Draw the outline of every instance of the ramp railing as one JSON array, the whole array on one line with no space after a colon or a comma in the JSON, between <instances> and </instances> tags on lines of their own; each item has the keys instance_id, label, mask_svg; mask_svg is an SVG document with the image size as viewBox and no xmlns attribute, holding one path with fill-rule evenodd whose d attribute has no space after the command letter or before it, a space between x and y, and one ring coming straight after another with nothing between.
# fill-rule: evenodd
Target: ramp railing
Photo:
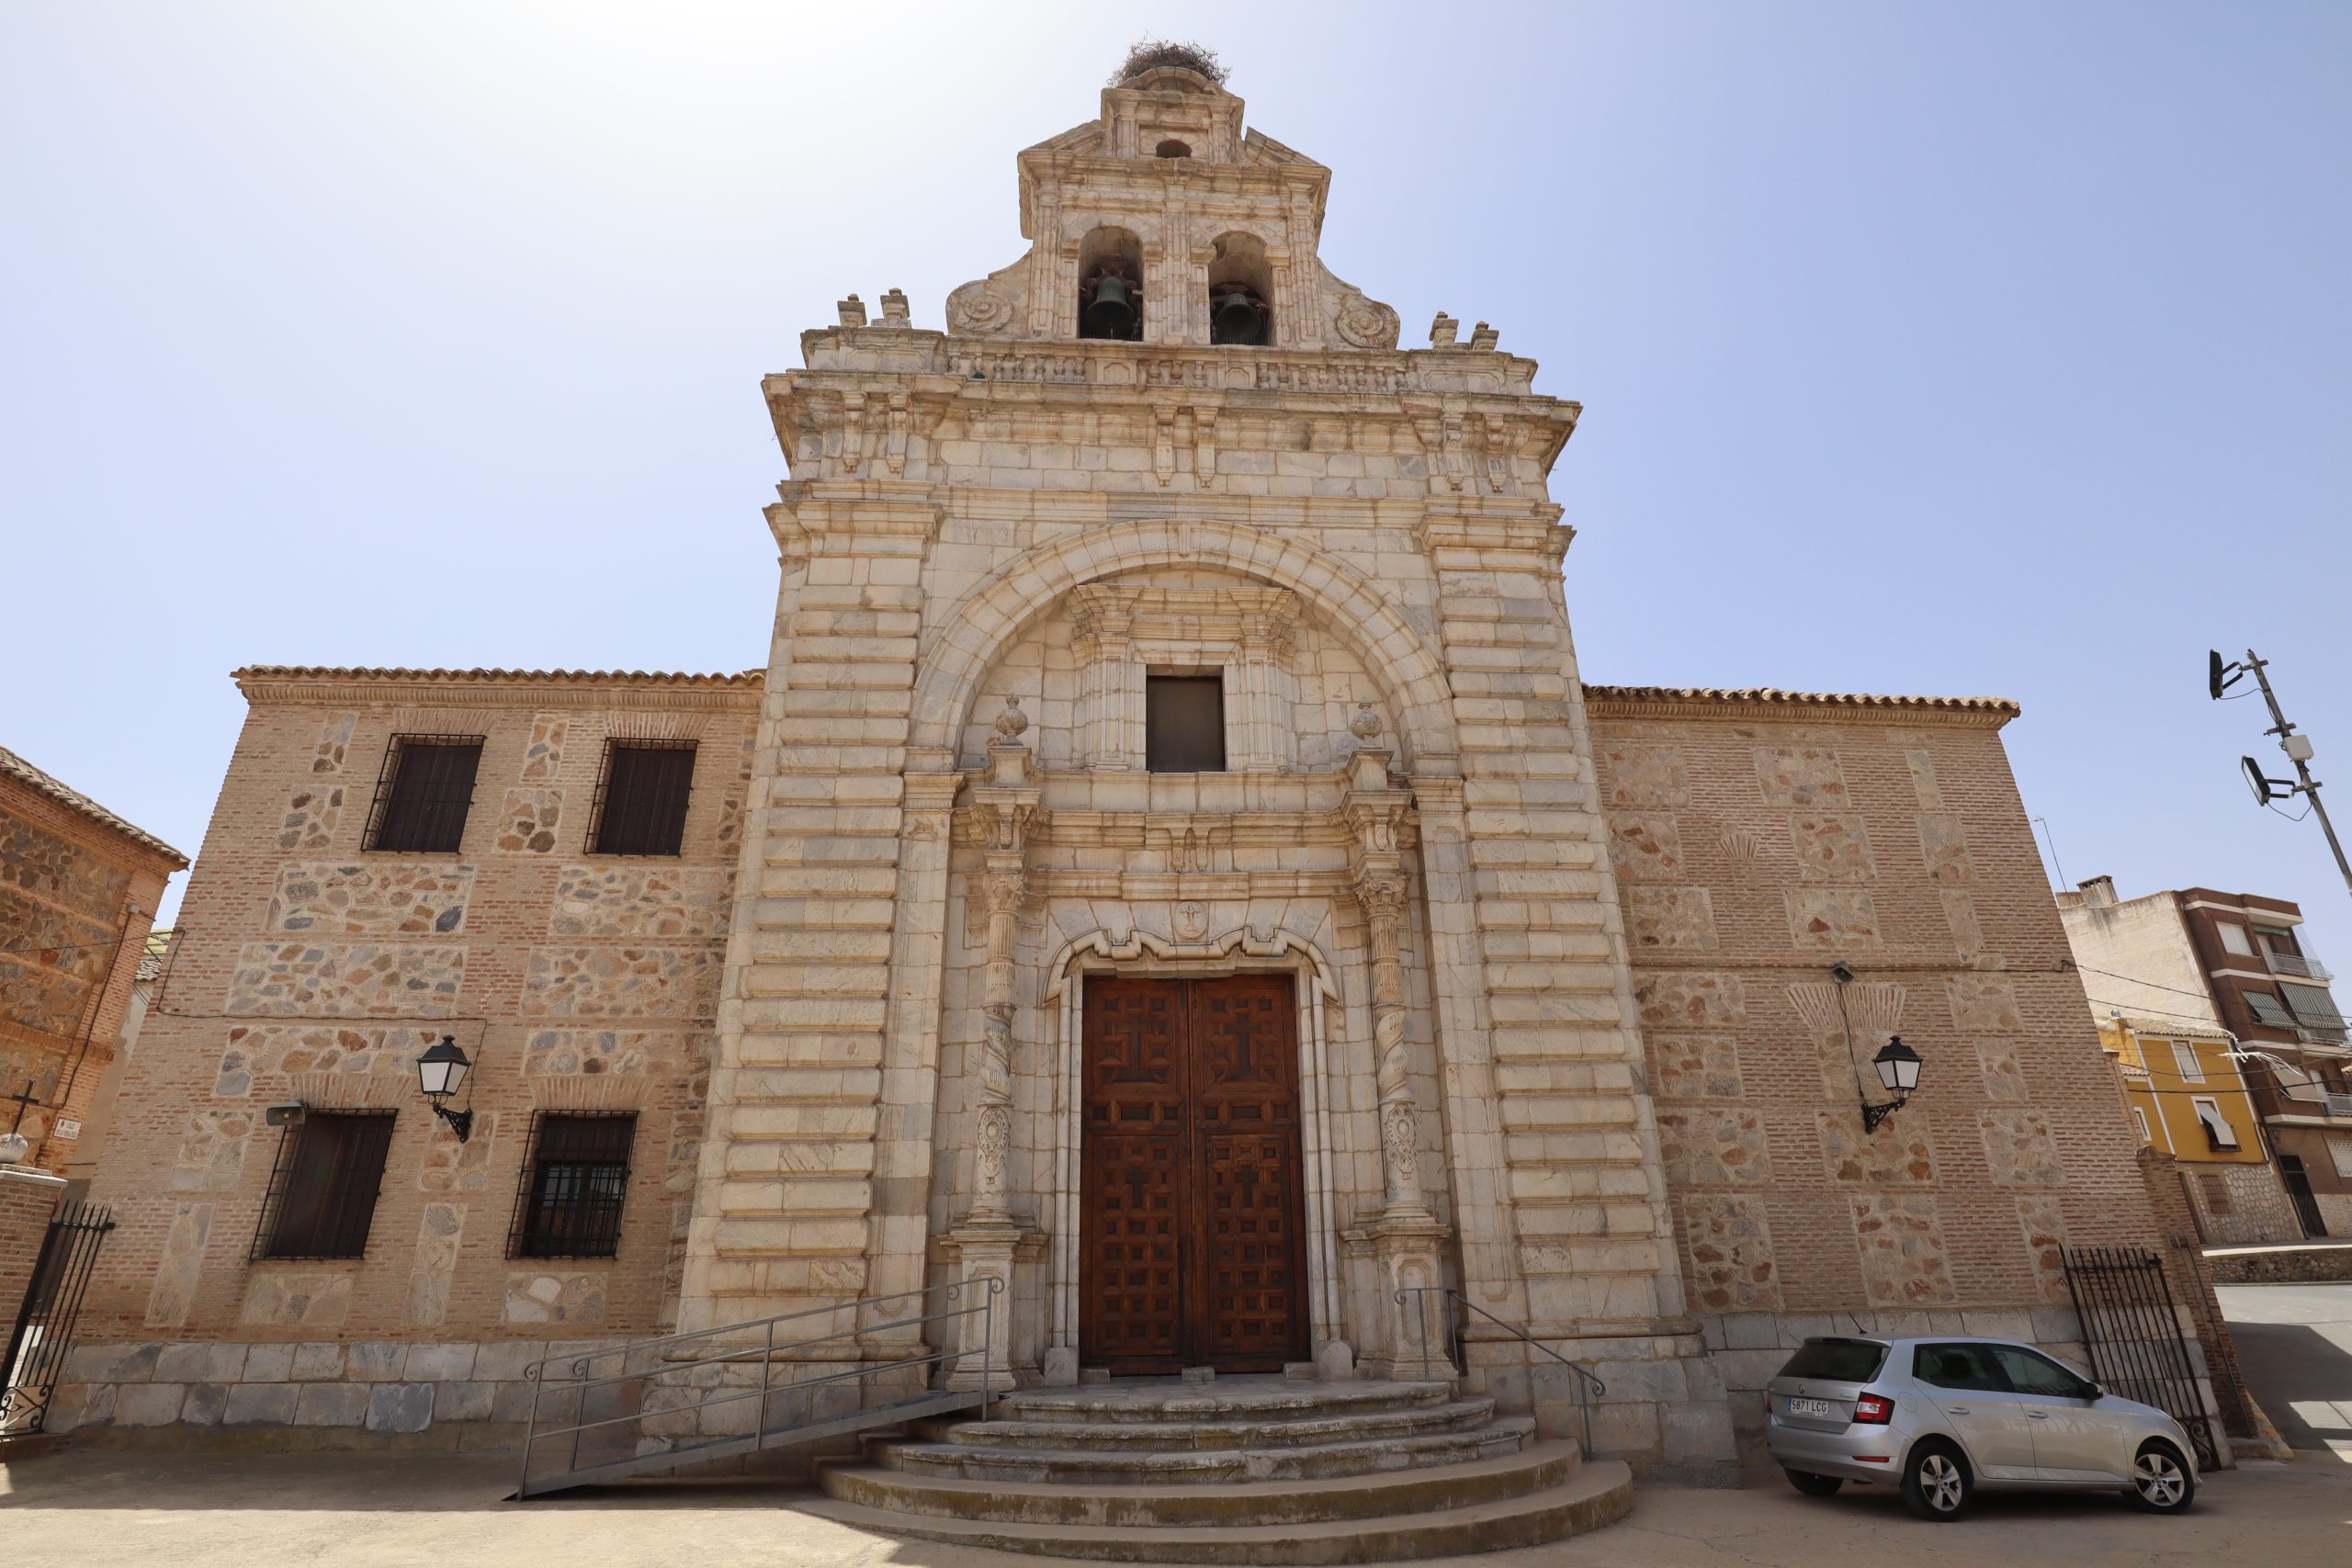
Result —
<instances>
[{"instance_id":1,"label":"ramp railing","mask_svg":"<svg viewBox=\"0 0 2352 1568\"><path fill-rule=\"evenodd\" d=\"M521 1480L512 1501L763 1450L805 1443L929 1416L987 1404L1012 1386L1010 1372L993 1359L1001 1280L994 1277L856 1301L604 1348L545 1358L525 1371L535 1390L524 1442ZM820 1321L839 1325L810 1334ZM951 1381L977 1386L934 1386Z\"/></svg>"}]
</instances>

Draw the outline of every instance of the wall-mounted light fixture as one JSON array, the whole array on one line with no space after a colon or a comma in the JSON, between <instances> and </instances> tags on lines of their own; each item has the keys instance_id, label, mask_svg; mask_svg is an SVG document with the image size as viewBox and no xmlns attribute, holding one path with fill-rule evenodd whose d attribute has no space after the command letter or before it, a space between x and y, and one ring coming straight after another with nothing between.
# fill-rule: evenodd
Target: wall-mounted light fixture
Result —
<instances>
[{"instance_id":1,"label":"wall-mounted light fixture","mask_svg":"<svg viewBox=\"0 0 2352 1568\"><path fill-rule=\"evenodd\" d=\"M422 1091L427 1097L434 1113L451 1127L461 1144L469 1140L474 1117L471 1109L452 1111L446 1103L464 1082L472 1063L450 1035L445 1035L440 1042L423 1054L417 1062Z\"/></svg>"},{"instance_id":2,"label":"wall-mounted light fixture","mask_svg":"<svg viewBox=\"0 0 2352 1568\"><path fill-rule=\"evenodd\" d=\"M1865 1099L1860 1107L1865 1132L1873 1134L1879 1125L1905 1104L1917 1085L1923 1058L1895 1034L1872 1060L1883 1087L1893 1098L1886 1102L1873 1103Z\"/></svg>"},{"instance_id":3,"label":"wall-mounted light fixture","mask_svg":"<svg viewBox=\"0 0 2352 1568\"><path fill-rule=\"evenodd\" d=\"M1917 1086L1923 1061L1919 1055L1894 1034L1872 1059L1873 1067L1890 1100L1881 1102L1871 1101L1853 1056L1852 1027L1846 1005L1845 989L1856 977L1855 971L1843 961L1832 964L1829 973L1836 986L1847 1052L1854 1069L1862 1122L1866 1134L1873 1134L1881 1124L1905 1105Z\"/></svg>"}]
</instances>

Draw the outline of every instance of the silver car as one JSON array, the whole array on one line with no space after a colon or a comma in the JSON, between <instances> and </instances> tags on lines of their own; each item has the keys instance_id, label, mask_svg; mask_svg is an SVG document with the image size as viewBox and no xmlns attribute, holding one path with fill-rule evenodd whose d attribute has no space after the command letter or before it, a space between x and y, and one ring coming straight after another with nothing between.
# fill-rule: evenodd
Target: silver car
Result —
<instances>
[{"instance_id":1,"label":"silver car","mask_svg":"<svg viewBox=\"0 0 2352 1568\"><path fill-rule=\"evenodd\" d=\"M1768 1386L1768 1447L1796 1489L1811 1496L1831 1496L1846 1482L1895 1483L1912 1512L1934 1521L1959 1517L1978 1487L2092 1487L2119 1489L2150 1512L2178 1513L2190 1506L2197 1486L2195 1450L2182 1427L2163 1410L2114 1395L2034 1348L2003 1340L1955 1337L1928 1338L1808 1338Z\"/></svg>"}]
</instances>

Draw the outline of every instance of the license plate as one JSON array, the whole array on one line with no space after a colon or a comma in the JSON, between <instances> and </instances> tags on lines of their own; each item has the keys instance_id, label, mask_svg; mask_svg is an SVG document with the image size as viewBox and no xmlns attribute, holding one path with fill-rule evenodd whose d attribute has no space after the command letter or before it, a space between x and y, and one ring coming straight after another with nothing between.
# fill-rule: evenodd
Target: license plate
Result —
<instances>
[{"instance_id":1,"label":"license plate","mask_svg":"<svg viewBox=\"0 0 2352 1568\"><path fill-rule=\"evenodd\" d=\"M1841 1413L1834 1403L1826 1400L1792 1397L1787 1400L1787 1412L1790 1416L1830 1419L1837 1418Z\"/></svg>"}]
</instances>

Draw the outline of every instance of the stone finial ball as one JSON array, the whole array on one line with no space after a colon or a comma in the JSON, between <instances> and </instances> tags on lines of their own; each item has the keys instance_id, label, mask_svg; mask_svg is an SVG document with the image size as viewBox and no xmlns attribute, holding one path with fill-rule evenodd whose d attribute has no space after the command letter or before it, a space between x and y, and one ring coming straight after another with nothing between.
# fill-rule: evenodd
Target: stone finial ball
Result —
<instances>
[{"instance_id":1,"label":"stone finial ball","mask_svg":"<svg viewBox=\"0 0 2352 1568\"><path fill-rule=\"evenodd\" d=\"M1021 708L1018 697L1007 697L1005 709L995 719L993 727L998 735L1009 742L1017 741L1029 727L1030 719Z\"/></svg>"},{"instance_id":2,"label":"stone finial ball","mask_svg":"<svg viewBox=\"0 0 2352 1568\"><path fill-rule=\"evenodd\" d=\"M1361 741L1369 742L1379 737L1384 728L1383 722L1367 699L1360 701L1358 711L1349 719L1348 729Z\"/></svg>"}]
</instances>

